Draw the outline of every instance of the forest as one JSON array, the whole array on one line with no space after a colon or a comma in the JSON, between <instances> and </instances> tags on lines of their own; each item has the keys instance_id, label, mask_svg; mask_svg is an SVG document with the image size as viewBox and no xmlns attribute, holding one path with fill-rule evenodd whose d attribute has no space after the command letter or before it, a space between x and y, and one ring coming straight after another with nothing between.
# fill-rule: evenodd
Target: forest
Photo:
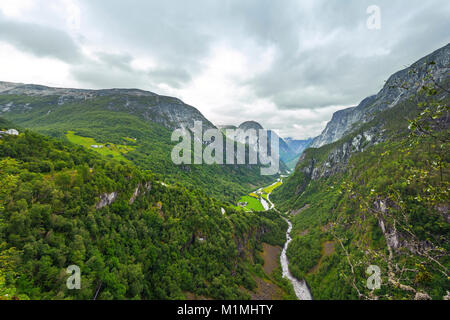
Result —
<instances>
[{"instance_id":1,"label":"forest","mask_svg":"<svg viewBox=\"0 0 450 320\"><path fill-rule=\"evenodd\" d=\"M251 290L257 286L252 276L262 268L259 253L262 241L276 245L283 244L286 224L275 212L255 213L236 212L227 202L212 199L198 189L185 187L180 184L162 184L152 172L142 170L129 163L108 159L86 148L28 131L22 131L19 136L1 136L0 141L0 298L20 299L183 299L190 293L200 296L222 299L248 299L249 295L240 288ZM69 290L66 285L68 265L79 265L82 276L81 290ZM100 205L101 196L113 193L117 195L112 203ZM1 120L0 127L11 127L9 122Z\"/></svg>"}]
</instances>

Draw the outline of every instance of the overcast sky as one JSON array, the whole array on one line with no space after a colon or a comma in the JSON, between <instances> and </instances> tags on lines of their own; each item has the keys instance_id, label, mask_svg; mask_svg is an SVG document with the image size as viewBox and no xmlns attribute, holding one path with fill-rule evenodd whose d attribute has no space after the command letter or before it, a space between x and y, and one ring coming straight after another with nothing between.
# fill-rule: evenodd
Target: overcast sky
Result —
<instances>
[{"instance_id":1,"label":"overcast sky","mask_svg":"<svg viewBox=\"0 0 450 320\"><path fill-rule=\"evenodd\" d=\"M256 120L266 128L275 129L284 137L306 138L318 135L336 110L356 105L365 97L378 92L389 75L450 42L450 0L411 1L349 0L308 1L240 0L143 1L133 0L0 0L0 80L64 87L89 88L134 87L176 97L197 108L215 124L238 124L246 120ZM381 29L371 29L367 27L369 5L377 5L381 11Z\"/></svg>"}]
</instances>

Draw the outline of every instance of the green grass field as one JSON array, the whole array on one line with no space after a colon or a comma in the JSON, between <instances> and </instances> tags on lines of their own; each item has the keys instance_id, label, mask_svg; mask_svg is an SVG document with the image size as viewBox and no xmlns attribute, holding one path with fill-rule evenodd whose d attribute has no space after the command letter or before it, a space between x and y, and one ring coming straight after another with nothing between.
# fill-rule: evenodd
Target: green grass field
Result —
<instances>
[{"instance_id":1,"label":"green grass field","mask_svg":"<svg viewBox=\"0 0 450 320\"><path fill-rule=\"evenodd\" d=\"M268 195L275 189L282 185L282 181L279 181L261 190L261 191L260 195L256 194L257 193L253 192L248 195L241 197L242 198L238 201L241 202L247 202L247 206L242 208L243 207L236 207L238 208L249 211L249 210L254 211L264 211L264 208L259 199L260 196L264 199L267 201L268 199Z\"/></svg>"},{"instance_id":2,"label":"green grass field","mask_svg":"<svg viewBox=\"0 0 450 320\"><path fill-rule=\"evenodd\" d=\"M240 202L247 202L247 206L244 208L254 211L264 211L264 208L258 199L248 195L247 196L243 196L239 201Z\"/></svg>"},{"instance_id":3,"label":"green grass field","mask_svg":"<svg viewBox=\"0 0 450 320\"><path fill-rule=\"evenodd\" d=\"M107 157L117 159L115 160L130 161L122 155L135 149L135 148L130 146L114 144L112 143L100 143L95 141L95 139L88 137L84 137L76 135L74 131L68 131L66 134L66 138L71 142L85 147L95 151L102 155ZM103 145L103 148L96 149L91 147L93 145ZM110 147L106 147L107 144Z\"/></svg>"}]
</instances>

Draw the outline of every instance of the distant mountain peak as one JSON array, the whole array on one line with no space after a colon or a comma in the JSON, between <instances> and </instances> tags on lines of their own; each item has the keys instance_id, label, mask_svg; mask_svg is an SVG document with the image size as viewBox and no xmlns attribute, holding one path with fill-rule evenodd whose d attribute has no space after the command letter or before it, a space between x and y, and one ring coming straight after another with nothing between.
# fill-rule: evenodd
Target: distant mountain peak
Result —
<instances>
[{"instance_id":1,"label":"distant mountain peak","mask_svg":"<svg viewBox=\"0 0 450 320\"><path fill-rule=\"evenodd\" d=\"M243 130L254 129L256 130L263 129L263 127L262 125L255 121L246 121L242 123L241 123L238 128Z\"/></svg>"}]
</instances>

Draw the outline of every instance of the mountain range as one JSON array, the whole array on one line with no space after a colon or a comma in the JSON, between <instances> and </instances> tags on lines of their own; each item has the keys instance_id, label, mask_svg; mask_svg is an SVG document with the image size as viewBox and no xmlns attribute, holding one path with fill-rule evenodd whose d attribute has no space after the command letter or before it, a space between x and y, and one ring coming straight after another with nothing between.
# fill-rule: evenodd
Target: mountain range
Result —
<instances>
[{"instance_id":1,"label":"mountain range","mask_svg":"<svg viewBox=\"0 0 450 320\"><path fill-rule=\"evenodd\" d=\"M0 134L0 297L18 299L259 299L294 299L296 294L290 282L285 278L278 260L288 231L291 239L286 251L291 276L306 281L314 299L450 299L450 241L449 186L450 140L450 48L450 43L390 77L380 92L363 100L358 106L336 112L319 137L304 140L282 139L271 129L269 134L278 137L281 161L279 175L261 176L261 163L253 165L174 165L169 155L175 143L170 137L175 128L192 128L195 121L203 121L203 128L234 129L263 129L256 121L246 121L238 126L216 126L197 110L178 99L136 89L83 90L4 82L0 82L0 130L19 128L19 135ZM82 290L68 290L65 279L67 265L78 265L84 274ZM249 199L273 204L266 211L246 210L236 204L237 199L247 194ZM245 136L236 136L233 143L252 147Z\"/></svg>"},{"instance_id":2,"label":"mountain range","mask_svg":"<svg viewBox=\"0 0 450 320\"><path fill-rule=\"evenodd\" d=\"M285 168L285 164L291 171L295 166L295 165L303 151L312 143L312 139L302 140L297 140L290 138L283 139L273 130L268 129L268 142L272 134L277 135L279 142L279 151L282 168ZM223 130L228 129L239 129L245 131L252 129L258 132L258 130L264 129L262 125L255 121L245 121L238 126L228 125L223 125L218 127ZM243 134L234 138L237 142L242 143L248 143L248 138L246 141L246 136Z\"/></svg>"},{"instance_id":3,"label":"mountain range","mask_svg":"<svg viewBox=\"0 0 450 320\"><path fill-rule=\"evenodd\" d=\"M171 151L175 144L171 139L172 130L179 128L194 128L194 121L202 121L204 131L216 127L195 108L184 103L176 98L158 95L151 92L135 89L86 90L80 89L54 88L38 85L0 82L0 115L20 126L51 136L67 140L87 146L106 146L97 151L121 161L130 161L144 169L148 169L161 176L161 180L171 183L182 181L189 186L202 189L208 194L229 202L235 203L239 197L257 187L269 183L274 177L260 175L260 165L215 165L209 166L183 165L175 166L171 160ZM280 165L281 172L286 172L287 168L281 160ZM209 178L212 174L217 178L212 185Z\"/></svg>"}]
</instances>

